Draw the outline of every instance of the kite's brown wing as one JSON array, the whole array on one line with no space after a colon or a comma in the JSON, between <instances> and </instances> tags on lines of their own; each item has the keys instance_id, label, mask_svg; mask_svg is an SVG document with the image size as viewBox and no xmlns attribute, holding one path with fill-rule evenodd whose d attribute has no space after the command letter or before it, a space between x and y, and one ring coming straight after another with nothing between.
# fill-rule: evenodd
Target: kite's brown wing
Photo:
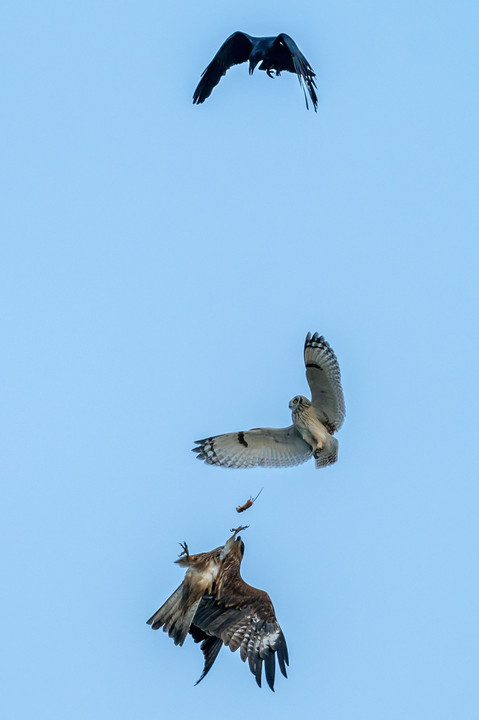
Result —
<instances>
[{"instance_id":1,"label":"kite's brown wing","mask_svg":"<svg viewBox=\"0 0 479 720\"><path fill-rule=\"evenodd\" d=\"M210 591L213 581L213 577L219 568L221 553L224 547L219 547L209 552L190 555L186 544L184 544L184 551L176 563L188 567L184 581L160 608L147 620L147 624L151 625L154 630L161 628L172 637L176 645L182 645L186 637L198 606L204 593Z\"/></svg>"},{"instance_id":2,"label":"kite's brown wing","mask_svg":"<svg viewBox=\"0 0 479 720\"><path fill-rule=\"evenodd\" d=\"M270 688L274 691L275 667L275 653L282 673L287 678L286 667L289 663L288 653L285 638L277 621L272 603L266 592L250 587L239 578L219 600L210 595L203 597L195 615L193 624L207 635L219 639L233 651L240 649L241 660L248 661L251 672L255 677L257 684L261 686L262 667L264 663L266 680ZM202 645L205 656L205 668L200 679L207 673L220 648L212 640L204 639ZM205 650L211 654L211 649L216 650L213 659L210 663Z\"/></svg>"}]
</instances>

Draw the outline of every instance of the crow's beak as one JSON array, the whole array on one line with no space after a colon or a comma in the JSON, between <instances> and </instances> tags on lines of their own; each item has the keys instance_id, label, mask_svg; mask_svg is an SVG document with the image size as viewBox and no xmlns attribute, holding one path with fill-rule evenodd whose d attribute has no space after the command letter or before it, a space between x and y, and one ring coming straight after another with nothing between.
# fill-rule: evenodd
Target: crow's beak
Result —
<instances>
[{"instance_id":1,"label":"crow's beak","mask_svg":"<svg viewBox=\"0 0 479 720\"><path fill-rule=\"evenodd\" d=\"M250 59L249 64L249 74L252 75L256 67L260 61L256 59Z\"/></svg>"}]
</instances>

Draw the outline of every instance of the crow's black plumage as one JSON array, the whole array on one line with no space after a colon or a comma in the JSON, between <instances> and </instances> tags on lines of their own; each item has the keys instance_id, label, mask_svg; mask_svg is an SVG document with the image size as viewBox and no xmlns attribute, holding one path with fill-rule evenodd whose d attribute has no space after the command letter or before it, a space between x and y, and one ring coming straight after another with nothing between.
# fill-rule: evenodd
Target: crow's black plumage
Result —
<instances>
[{"instance_id":1,"label":"crow's black plumage","mask_svg":"<svg viewBox=\"0 0 479 720\"><path fill-rule=\"evenodd\" d=\"M267 73L270 78L284 71L296 73L304 92L307 108L309 108L305 85L308 91L313 105L316 112L318 102L314 78L315 74L308 62L292 38L283 32L275 37L254 37L242 32L235 32L225 41L211 62L204 71L193 97L193 103L198 104L203 103L210 95L212 91L229 68L249 60L249 74L253 73L256 66Z\"/></svg>"}]
</instances>

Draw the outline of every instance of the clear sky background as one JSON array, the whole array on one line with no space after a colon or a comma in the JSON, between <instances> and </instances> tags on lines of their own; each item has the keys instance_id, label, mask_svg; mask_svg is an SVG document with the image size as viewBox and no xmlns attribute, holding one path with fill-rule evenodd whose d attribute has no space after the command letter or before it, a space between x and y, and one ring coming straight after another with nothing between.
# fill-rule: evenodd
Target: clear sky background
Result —
<instances>
[{"instance_id":1,"label":"clear sky background","mask_svg":"<svg viewBox=\"0 0 479 720\"><path fill-rule=\"evenodd\" d=\"M39 720L192 718L317 717L326 720L476 720L479 712L478 431L478 145L479 5L473 1L371 1L111 2L7 2L1 9L1 197L2 399L0 532L2 539L2 717ZM239 518L233 508L264 487L261 497L246 515L244 579L270 593L290 649L290 678L277 677L275 694L259 688L238 655L223 649L206 680L194 688L203 666L200 650L189 638L182 649L144 623L182 580L182 570L173 564L184 539L196 553L221 545ZM282 427L290 423L289 398L307 391L302 355L306 331L323 333L340 360L347 412L336 465L317 472L312 462L292 469L234 471L204 465L189 451L195 438L262 425ZM254 35L291 34L317 73L319 113L307 112L296 77L287 73L273 81L260 72L249 78L246 64L232 69L202 107L190 102L201 73L228 34L240 29Z\"/></svg>"}]
</instances>

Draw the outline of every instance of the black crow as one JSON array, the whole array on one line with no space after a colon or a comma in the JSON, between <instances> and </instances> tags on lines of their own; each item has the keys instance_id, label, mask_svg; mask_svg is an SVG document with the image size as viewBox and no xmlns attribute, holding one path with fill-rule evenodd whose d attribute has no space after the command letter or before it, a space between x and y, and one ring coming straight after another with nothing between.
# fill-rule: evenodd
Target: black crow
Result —
<instances>
[{"instance_id":1,"label":"black crow","mask_svg":"<svg viewBox=\"0 0 479 720\"><path fill-rule=\"evenodd\" d=\"M194 93L193 100L194 104L204 103L227 70L234 65L249 61L249 73L253 74L255 67L265 71L269 77L279 76L282 71L289 71L297 74L299 82L303 89L307 108L309 108L305 87L307 87L311 100L316 112L318 103L314 78L315 74L308 62L292 38L283 32L275 37L254 37L242 32L235 32L225 41L211 62L206 68Z\"/></svg>"}]
</instances>

